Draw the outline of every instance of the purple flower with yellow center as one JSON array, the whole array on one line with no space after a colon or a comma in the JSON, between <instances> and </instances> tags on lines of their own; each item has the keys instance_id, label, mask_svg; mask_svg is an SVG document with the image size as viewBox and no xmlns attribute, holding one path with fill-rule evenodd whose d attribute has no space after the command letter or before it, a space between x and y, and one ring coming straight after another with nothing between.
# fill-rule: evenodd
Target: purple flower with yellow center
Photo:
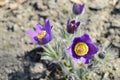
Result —
<instances>
[{"instance_id":1,"label":"purple flower with yellow center","mask_svg":"<svg viewBox=\"0 0 120 80\"><path fill-rule=\"evenodd\" d=\"M76 31L80 24L80 22L75 22L75 20L70 20L72 21L68 20L67 25L67 32L72 34L73 33Z\"/></svg>"},{"instance_id":2,"label":"purple flower with yellow center","mask_svg":"<svg viewBox=\"0 0 120 80\"><path fill-rule=\"evenodd\" d=\"M82 35L84 36L74 38L72 45L67 49L67 52L71 55L73 60L77 61L81 61L86 64L88 64L92 58L92 56L98 52L98 48L91 40L90 36L87 34Z\"/></svg>"},{"instance_id":3,"label":"purple flower with yellow center","mask_svg":"<svg viewBox=\"0 0 120 80\"><path fill-rule=\"evenodd\" d=\"M35 25L36 31L37 32L35 32L31 30L27 31L27 35L28 34L31 36L32 40L32 42L42 45L43 45L51 41L52 39L52 31L51 33L52 25L51 27L50 22L47 18L45 21L45 23L44 27L39 24L37 24Z\"/></svg>"},{"instance_id":4,"label":"purple flower with yellow center","mask_svg":"<svg viewBox=\"0 0 120 80\"><path fill-rule=\"evenodd\" d=\"M77 15L82 13L84 8L84 4L80 4L74 3L73 6L72 10L74 14L76 14Z\"/></svg>"}]
</instances>

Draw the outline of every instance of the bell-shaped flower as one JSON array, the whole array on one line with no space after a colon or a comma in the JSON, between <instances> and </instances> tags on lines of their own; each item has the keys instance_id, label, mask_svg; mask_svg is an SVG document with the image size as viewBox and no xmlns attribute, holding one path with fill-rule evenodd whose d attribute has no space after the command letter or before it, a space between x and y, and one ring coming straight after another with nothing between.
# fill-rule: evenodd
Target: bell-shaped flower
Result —
<instances>
[{"instance_id":1,"label":"bell-shaped flower","mask_svg":"<svg viewBox=\"0 0 120 80\"><path fill-rule=\"evenodd\" d=\"M32 40L32 42L36 43L40 45L43 45L51 41L52 39L52 29L51 31L52 27L50 24L50 23L49 19L46 19L44 25L44 27L39 24L36 24L35 27L36 31L35 32L31 30L27 31L27 34L31 36Z\"/></svg>"}]
</instances>

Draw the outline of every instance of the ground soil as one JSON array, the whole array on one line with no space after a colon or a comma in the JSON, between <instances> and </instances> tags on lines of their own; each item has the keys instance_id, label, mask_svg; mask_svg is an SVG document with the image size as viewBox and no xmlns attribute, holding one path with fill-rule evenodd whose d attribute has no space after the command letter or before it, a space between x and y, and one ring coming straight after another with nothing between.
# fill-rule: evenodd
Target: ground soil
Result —
<instances>
[{"instance_id":1,"label":"ground soil","mask_svg":"<svg viewBox=\"0 0 120 80\"><path fill-rule=\"evenodd\" d=\"M54 26L55 30L57 30L59 26L65 26L69 18L74 18L75 15L72 12L72 4L74 3L69 0L0 0L0 80L53 80L49 76L50 71L45 68L44 67L46 63L46 61L44 65L42 61L39 62L40 55L36 53L38 52L42 52L41 48L38 50L36 45L30 42L30 38L26 33L27 30L34 29L34 25L37 23L44 24L44 19L49 18L52 25ZM109 65L101 64L92 74L93 77L92 80L119 80L120 78L120 26L120 0L82 0L85 5L85 7L84 11L80 16L81 26L80 26L83 31L89 33L93 39L93 41L101 47L105 49L105 50L109 48L113 51L111 55L113 55L111 59L107 62L108 64ZM61 77L56 75L56 80L60 79L65 80Z\"/></svg>"}]
</instances>

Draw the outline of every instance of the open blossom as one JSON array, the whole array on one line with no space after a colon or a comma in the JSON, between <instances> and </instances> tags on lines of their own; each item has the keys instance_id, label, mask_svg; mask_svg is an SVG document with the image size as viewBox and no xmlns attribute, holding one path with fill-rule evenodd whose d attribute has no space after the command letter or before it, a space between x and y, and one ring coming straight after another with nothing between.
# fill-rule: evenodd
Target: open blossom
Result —
<instances>
[{"instance_id":1,"label":"open blossom","mask_svg":"<svg viewBox=\"0 0 120 80\"><path fill-rule=\"evenodd\" d=\"M84 36L74 38L72 45L67 49L67 52L71 55L73 60L77 61L81 61L86 64L88 64L92 58L92 56L98 52L98 48L91 40L90 36L87 34L82 35Z\"/></svg>"},{"instance_id":2,"label":"open blossom","mask_svg":"<svg viewBox=\"0 0 120 80\"><path fill-rule=\"evenodd\" d=\"M31 36L32 40L32 42L42 45L43 45L51 41L52 39L52 34L51 30L52 26L51 27L50 22L47 18L45 21L44 27L39 24L37 24L35 25L36 31L35 32L31 30L27 31L27 34Z\"/></svg>"},{"instance_id":3,"label":"open blossom","mask_svg":"<svg viewBox=\"0 0 120 80\"><path fill-rule=\"evenodd\" d=\"M74 3L73 6L72 10L74 14L76 14L77 15L82 13L84 8L84 4L80 4Z\"/></svg>"},{"instance_id":4,"label":"open blossom","mask_svg":"<svg viewBox=\"0 0 120 80\"><path fill-rule=\"evenodd\" d=\"M80 22L75 22L75 20L68 20L67 25L67 32L70 33L74 33L76 31L80 24Z\"/></svg>"}]
</instances>

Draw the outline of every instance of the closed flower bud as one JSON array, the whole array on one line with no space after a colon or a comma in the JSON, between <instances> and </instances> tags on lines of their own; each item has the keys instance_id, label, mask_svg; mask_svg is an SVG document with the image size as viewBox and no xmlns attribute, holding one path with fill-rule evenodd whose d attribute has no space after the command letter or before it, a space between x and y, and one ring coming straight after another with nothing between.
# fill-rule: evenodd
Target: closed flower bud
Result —
<instances>
[{"instance_id":1,"label":"closed flower bud","mask_svg":"<svg viewBox=\"0 0 120 80\"><path fill-rule=\"evenodd\" d=\"M76 14L77 15L82 13L84 8L84 4L78 4L74 3L73 6L72 10L74 14Z\"/></svg>"},{"instance_id":2,"label":"closed flower bud","mask_svg":"<svg viewBox=\"0 0 120 80\"><path fill-rule=\"evenodd\" d=\"M105 57L105 52L102 52L98 54L98 56L100 59L104 59Z\"/></svg>"},{"instance_id":3,"label":"closed flower bud","mask_svg":"<svg viewBox=\"0 0 120 80\"><path fill-rule=\"evenodd\" d=\"M75 22L75 20L68 20L67 25L67 32L72 34L76 31L80 24L80 22Z\"/></svg>"}]
</instances>

